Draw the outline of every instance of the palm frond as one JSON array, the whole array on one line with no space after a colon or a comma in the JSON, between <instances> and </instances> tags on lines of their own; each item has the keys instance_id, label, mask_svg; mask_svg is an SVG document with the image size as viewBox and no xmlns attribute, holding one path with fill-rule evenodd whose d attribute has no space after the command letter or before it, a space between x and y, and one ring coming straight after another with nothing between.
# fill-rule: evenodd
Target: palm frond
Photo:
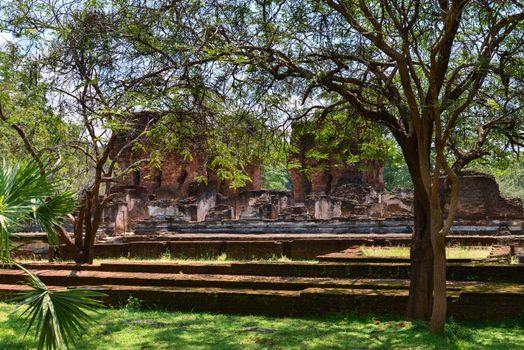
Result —
<instances>
[{"instance_id":1,"label":"palm frond","mask_svg":"<svg viewBox=\"0 0 524 350\"><path fill-rule=\"evenodd\" d=\"M91 290L81 289L51 290L35 275L19 265L27 274L26 284L30 286L32 290L20 292L14 300L18 302L19 306L17 310L25 309L20 316L26 324L26 333L34 327L36 332L35 338L38 350L55 350L65 348L69 349L71 345L75 345L75 341L86 330L86 326L93 321L93 315L102 304L97 298L103 298L105 294Z\"/></svg>"},{"instance_id":2,"label":"palm frond","mask_svg":"<svg viewBox=\"0 0 524 350\"><path fill-rule=\"evenodd\" d=\"M73 192L59 192L59 182L55 179L42 173L36 161L23 161L16 165L9 166L4 163L0 170L0 259L2 263L10 263L10 247L9 234L15 228L29 225L34 220L44 228L52 245L58 245L58 238L53 226L63 224L63 218L74 210L75 204L75 197Z\"/></svg>"},{"instance_id":3,"label":"palm frond","mask_svg":"<svg viewBox=\"0 0 524 350\"><path fill-rule=\"evenodd\" d=\"M55 229L55 225L62 225L66 216L72 212L73 212L76 206L75 193L70 191L62 192L56 195L47 201L42 203L34 209L33 216L35 221L43 227L47 234L49 243L50 245L54 246L58 245L58 237Z\"/></svg>"}]
</instances>

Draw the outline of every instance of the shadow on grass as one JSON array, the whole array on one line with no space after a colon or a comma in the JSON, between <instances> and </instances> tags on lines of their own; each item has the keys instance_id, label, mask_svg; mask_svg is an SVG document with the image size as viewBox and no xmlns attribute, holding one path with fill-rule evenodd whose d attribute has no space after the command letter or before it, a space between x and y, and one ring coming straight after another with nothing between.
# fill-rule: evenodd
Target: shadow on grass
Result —
<instances>
[{"instance_id":1,"label":"shadow on grass","mask_svg":"<svg viewBox=\"0 0 524 350\"><path fill-rule=\"evenodd\" d=\"M432 336L428 334L427 324L420 322L406 322L397 317L342 315L327 317L279 318L202 313L147 311L133 311L125 309L107 309L96 316L95 322L78 342L76 349L83 350L130 349L152 350L173 349L210 349L217 350L284 349L288 350L333 349L524 349L524 319L497 322L469 323L449 322L444 336ZM15 307L11 305L0 304L0 349L32 349L33 339L32 332L23 340L24 328L16 315L8 315Z\"/></svg>"}]
</instances>

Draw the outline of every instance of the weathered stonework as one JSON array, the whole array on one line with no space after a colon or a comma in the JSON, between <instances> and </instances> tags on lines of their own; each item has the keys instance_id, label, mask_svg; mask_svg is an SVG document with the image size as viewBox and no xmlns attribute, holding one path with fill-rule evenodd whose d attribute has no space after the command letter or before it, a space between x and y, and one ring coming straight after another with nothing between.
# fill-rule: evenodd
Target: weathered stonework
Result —
<instances>
[{"instance_id":1,"label":"weathered stonework","mask_svg":"<svg viewBox=\"0 0 524 350\"><path fill-rule=\"evenodd\" d=\"M500 193L498 185L493 176L485 174L473 173L475 174L465 174L459 177L459 202L457 212L457 218L480 219L500 219L523 218L523 204L521 200L516 198L503 198Z\"/></svg>"},{"instance_id":2,"label":"weathered stonework","mask_svg":"<svg viewBox=\"0 0 524 350\"><path fill-rule=\"evenodd\" d=\"M175 153L165 155L159 168L151 168L144 163L139 169L124 178L122 186L111 189L117 195L105 212L106 229L116 234L132 231L140 224L161 231L174 222L225 222L241 220L250 221L288 221L301 222L313 220L377 220L392 219L411 220L413 215L413 191L398 189L390 192L385 190L383 176L383 162L375 160L362 160L357 164L347 164L340 161L340 157L332 156L321 161L313 161L306 156L312 141L306 137L297 141L298 151L290 157L300 166L290 171L293 188L292 192L262 190L263 168L261 164L248 164L243 170L252 179L241 189L232 189L227 181L222 180L208 167L209 157L201 151L194 150L192 156L185 158ZM501 197L498 186L493 177L483 174L466 174L460 176L460 188L457 220L473 221L492 220L523 220L522 200ZM125 152L118 157L120 168L125 168L143 156Z\"/></svg>"}]
</instances>

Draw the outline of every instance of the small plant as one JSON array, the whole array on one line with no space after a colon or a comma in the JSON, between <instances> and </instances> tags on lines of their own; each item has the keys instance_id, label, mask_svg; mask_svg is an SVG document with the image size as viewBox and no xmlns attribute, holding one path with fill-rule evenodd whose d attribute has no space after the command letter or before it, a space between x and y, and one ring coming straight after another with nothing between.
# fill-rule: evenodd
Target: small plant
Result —
<instances>
[{"instance_id":1,"label":"small plant","mask_svg":"<svg viewBox=\"0 0 524 350\"><path fill-rule=\"evenodd\" d=\"M168 247L165 252L161 254L160 260L165 260L169 261L172 260L172 255Z\"/></svg>"},{"instance_id":2,"label":"small plant","mask_svg":"<svg viewBox=\"0 0 524 350\"><path fill-rule=\"evenodd\" d=\"M130 296L127 300L125 308L130 311L138 311L142 309L143 305L143 300L140 299L132 296Z\"/></svg>"}]
</instances>

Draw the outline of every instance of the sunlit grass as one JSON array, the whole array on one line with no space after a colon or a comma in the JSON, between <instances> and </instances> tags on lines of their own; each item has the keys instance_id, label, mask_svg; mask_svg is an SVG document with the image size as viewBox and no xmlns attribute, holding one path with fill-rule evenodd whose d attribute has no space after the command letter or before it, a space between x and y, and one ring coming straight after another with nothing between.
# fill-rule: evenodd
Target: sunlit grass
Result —
<instances>
[{"instance_id":1,"label":"sunlit grass","mask_svg":"<svg viewBox=\"0 0 524 350\"><path fill-rule=\"evenodd\" d=\"M524 320L472 324L468 323L448 323L445 336L430 336L425 323L404 321L399 317L389 317L342 315L327 317L295 318L276 318L256 316L241 316L201 313L192 313L149 311L135 311L131 309L106 309L96 316L96 324L91 327L78 342L77 350L133 350L137 349L226 350L289 350L379 349L524 349ZM19 350L33 350L33 340L30 336L23 338L24 330L16 315L10 315L16 306L0 303L0 349Z\"/></svg>"},{"instance_id":2,"label":"sunlit grass","mask_svg":"<svg viewBox=\"0 0 524 350\"><path fill-rule=\"evenodd\" d=\"M298 263L308 263L315 264L319 262L316 260L292 259L287 257L277 256L267 259L259 259L255 258L249 259L233 259L229 257L224 253L218 256L204 256L196 258L188 258L181 256L171 255L170 253L166 253L157 258L129 258L124 256L111 258L95 258L93 264L110 263L139 262L164 262L184 264L198 263L215 264L219 264L250 261L263 263L264 262L291 263L295 262ZM17 261L21 263L48 262L44 259L40 260L18 259ZM68 259L55 259L54 263L72 263L75 261Z\"/></svg>"},{"instance_id":3,"label":"sunlit grass","mask_svg":"<svg viewBox=\"0 0 524 350\"><path fill-rule=\"evenodd\" d=\"M484 259L488 257L491 251L491 246L470 246L466 247L460 246L454 247L446 247L446 255L448 259ZM365 256L374 257L398 257L409 258L410 254L409 247L403 247L399 246L395 247L383 247L371 246L369 247L362 247L361 250Z\"/></svg>"}]
</instances>

